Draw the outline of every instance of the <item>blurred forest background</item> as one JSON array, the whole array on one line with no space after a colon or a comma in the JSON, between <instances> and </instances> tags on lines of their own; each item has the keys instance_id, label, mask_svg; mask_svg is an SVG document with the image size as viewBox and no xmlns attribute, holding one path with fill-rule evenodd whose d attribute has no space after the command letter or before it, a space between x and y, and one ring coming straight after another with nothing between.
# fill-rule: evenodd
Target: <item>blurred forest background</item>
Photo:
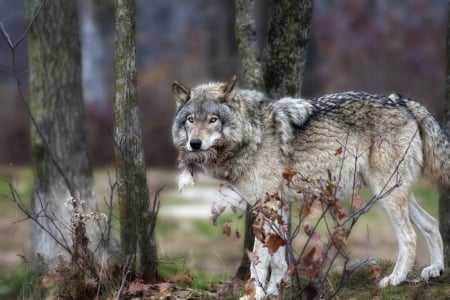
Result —
<instances>
[{"instance_id":1,"label":"blurred forest background","mask_svg":"<svg viewBox=\"0 0 450 300\"><path fill-rule=\"evenodd\" d=\"M438 119L442 117L445 86L445 49L447 18L447 0L407 0L401 1L379 0L314 0L312 32L302 93L304 97L314 97L326 93L350 90L361 90L386 94L397 92L416 99L425 104ZM150 167L174 167L176 154L171 141L170 128L174 110L174 103L170 91L171 81L177 80L187 85L213 80L227 80L232 74L239 73L240 65L234 33L234 0L192 0L188 1L166 0L137 0L137 57L139 100L143 137L147 163ZM87 113L87 130L90 158L94 166L106 165L114 161L112 125L113 120L112 99L114 32L114 0L79 0L79 9L83 63L84 96ZM18 92L14 81L4 73L0 73L0 164L26 164L30 162L29 121L22 103L18 100ZM23 1L0 0L0 20L14 41L26 31L26 25ZM257 4L257 29L263 37L267 24L269 0L259 0ZM24 43L16 53L17 69L23 73L23 80L27 81L27 48ZM0 63L10 66L12 61L10 52L4 40L0 40Z\"/></svg>"}]
</instances>

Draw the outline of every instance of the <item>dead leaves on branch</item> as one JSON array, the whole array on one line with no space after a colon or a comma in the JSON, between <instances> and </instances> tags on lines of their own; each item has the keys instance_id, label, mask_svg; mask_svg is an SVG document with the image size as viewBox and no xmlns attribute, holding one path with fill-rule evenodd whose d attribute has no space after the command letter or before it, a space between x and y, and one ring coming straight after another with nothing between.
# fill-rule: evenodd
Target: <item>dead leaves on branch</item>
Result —
<instances>
[{"instance_id":1,"label":"dead leaves on branch","mask_svg":"<svg viewBox=\"0 0 450 300\"><path fill-rule=\"evenodd\" d=\"M267 250L269 255L273 255L283 247L287 246L291 258L291 263L283 278L281 288L295 283L294 278L307 278L306 282L300 283L305 287L314 287L314 291L320 291L337 258L347 263L349 259L346 248L351 230L354 222L347 222L358 218L366 209L365 204L357 192L357 185L346 206L342 204L340 197L339 181L329 173L326 180L313 180L301 177L300 173L292 169L288 169L281 175L288 185L296 185L297 191L303 198L303 202L291 202L298 205L293 209L294 214L293 219L296 227L292 231L288 230L287 216L290 209L290 199L282 199L279 193L271 194L267 193L263 198L256 201L251 210L254 218L252 229L255 236ZM252 278L245 285L245 293L251 299L255 296L256 286L263 284ZM296 252L290 247L293 239L300 234L307 237L304 247ZM212 210L212 221L216 225L220 217L226 210L225 206L215 205ZM221 226L223 234L231 237L233 232L231 219L222 219ZM254 266L260 264L260 259L255 252L247 250L247 255ZM380 270L375 265L372 269L372 277L375 281L380 275ZM233 214L238 215L238 209L234 206L230 208ZM336 155L342 155L344 148L336 149ZM236 236L239 238L240 234L236 229Z\"/></svg>"},{"instance_id":2,"label":"dead leaves on branch","mask_svg":"<svg viewBox=\"0 0 450 300\"><path fill-rule=\"evenodd\" d=\"M318 247L313 247L307 254L300 258L298 266L299 271L303 274L307 276L310 280L314 280L318 278L323 270L323 266L326 259L326 253L323 252L322 248Z\"/></svg>"},{"instance_id":3,"label":"dead leaves on branch","mask_svg":"<svg viewBox=\"0 0 450 300\"><path fill-rule=\"evenodd\" d=\"M272 255L276 252L277 252L279 248L286 245L287 244L286 240L285 240L278 235L276 234L272 234L265 240L264 247L266 247L267 248L270 255Z\"/></svg>"}]
</instances>

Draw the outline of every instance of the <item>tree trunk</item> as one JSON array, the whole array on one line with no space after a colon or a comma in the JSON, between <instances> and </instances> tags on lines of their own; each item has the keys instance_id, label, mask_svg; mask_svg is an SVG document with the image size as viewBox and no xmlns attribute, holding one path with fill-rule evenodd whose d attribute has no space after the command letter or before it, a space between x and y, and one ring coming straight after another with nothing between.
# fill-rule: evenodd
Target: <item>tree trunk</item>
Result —
<instances>
[{"instance_id":1,"label":"tree trunk","mask_svg":"<svg viewBox=\"0 0 450 300\"><path fill-rule=\"evenodd\" d=\"M40 271L46 272L53 269L58 259L59 254L68 254L65 249L71 249L70 213L65 203L71 197L85 201L88 209L95 210L96 206L93 191L92 171L87 157L85 131L85 118L81 84L81 61L76 3L72 1L47 1L31 28L28 37L30 72L30 108L37 125L31 128L33 167L35 181L32 194L32 209L39 223L33 222L31 242L32 255L40 255L47 263L47 268ZM40 4L41 0L27 0L26 4L28 20L32 20L36 9ZM102 239L93 231L90 241L99 241Z\"/></svg>"},{"instance_id":2,"label":"tree trunk","mask_svg":"<svg viewBox=\"0 0 450 300\"><path fill-rule=\"evenodd\" d=\"M444 245L444 252L445 266L450 268L450 218L448 218L448 213L450 210L450 190L440 190L439 208L439 212L440 230L442 237ZM445 95L446 99L445 104L444 120L443 127L448 137L450 137L450 7L449 3L447 8L449 17L447 25L446 56L447 54L446 75L447 75L446 82L446 88Z\"/></svg>"},{"instance_id":3,"label":"tree trunk","mask_svg":"<svg viewBox=\"0 0 450 300\"><path fill-rule=\"evenodd\" d=\"M268 95L276 99L287 96L300 97L302 79L306 61L307 42L309 38L312 9L312 0L288 0L272 1L271 14L267 39L263 46L259 45L262 38L256 36L255 11L255 4L253 0L237 0L236 5L236 23L235 28L239 51L241 58L244 78L249 88L265 91ZM252 230L253 218L248 204L246 215L246 228L244 244L244 253L236 275L240 279L248 279L250 263L245 249L253 250L254 236ZM259 28L265 28L264 20L259 20ZM259 7L261 11L265 12L265 7ZM268 3L261 1L260 6ZM262 54L260 49L264 50Z\"/></svg>"},{"instance_id":4,"label":"tree trunk","mask_svg":"<svg viewBox=\"0 0 450 300\"><path fill-rule=\"evenodd\" d=\"M116 0L116 30L115 53L115 83L116 81L114 122L116 146L115 153L117 167L121 246L123 256L130 259L135 258L137 263L133 265L133 269L140 273L146 281L157 278L157 256L156 245L153 232L157 214L149 211L149 193L146 178L146 170L137 102L137 77L135 63L135 0Z\"/></svg>"},{"instance_id":5,"label":"tree trunk","mask_svg":"<svg viewBox=\"0 0 450 300\"><path fill-rule=\"evenodd\" d=\"M272 1L272 11L268 34L268 39L265 54L264 76L265 80L265 85L268 93L272 98L277 99L288 96L295 97L299 97L301 92L301 87L306 60L307 46L309 40L312 11L312 0L282 0L278 1Z\"/></svg>"}]
</instances>

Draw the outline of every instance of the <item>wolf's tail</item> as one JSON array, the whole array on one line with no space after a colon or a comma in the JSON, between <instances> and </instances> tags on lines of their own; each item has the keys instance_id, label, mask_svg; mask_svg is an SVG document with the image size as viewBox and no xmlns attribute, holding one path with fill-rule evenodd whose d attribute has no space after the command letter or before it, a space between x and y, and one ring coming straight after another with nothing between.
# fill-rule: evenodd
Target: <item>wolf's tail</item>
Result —
<instances>
[{"instance_id":1,"label":"wolf's tail","mask_svg":"<svg viewBox=\"0 0 450 300\"><path fill-rule=\"evenodd\" d=\"M404 100L407 106L415 117L419 125L420 137L421 135L423 146L424 168L424 174L441 188L448 189L450 188L450 144L448 138L430 112L417 102L410 100Z\"/></svg>"}]
</instances>

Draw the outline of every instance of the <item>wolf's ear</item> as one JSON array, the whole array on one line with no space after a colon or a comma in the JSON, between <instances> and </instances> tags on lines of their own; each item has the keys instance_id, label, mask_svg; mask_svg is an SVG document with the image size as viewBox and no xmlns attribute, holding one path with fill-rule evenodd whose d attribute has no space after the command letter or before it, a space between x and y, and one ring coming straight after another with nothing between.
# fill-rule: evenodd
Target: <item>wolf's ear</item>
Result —
<instances>
[{"instance_id":1,"label":"wolf's ear","mask_svg":"<svg viewBox=\"0 0 450 300\"><path fill-rule=\"evenodd\" d=\"M176 81L175 80L172 84L172 90L174 97L175 95L177 109L184 105L190 98L190 94L191 92L190 88L188 88Z\"/></svg>"},{"instance_id":2,"label":"wolf's ear","mask_svg":"<svg viewBox=\"0 0 450 300\"><path fill-rule=\"evenodd\" d=\"M221 86L221 88L223 93L224 94L220 97L221 101L226 101L229 95L232 91L237 82L237 76L235 75L233 75L229 81L225 85Z\"/></svg>"}]
</instances>

